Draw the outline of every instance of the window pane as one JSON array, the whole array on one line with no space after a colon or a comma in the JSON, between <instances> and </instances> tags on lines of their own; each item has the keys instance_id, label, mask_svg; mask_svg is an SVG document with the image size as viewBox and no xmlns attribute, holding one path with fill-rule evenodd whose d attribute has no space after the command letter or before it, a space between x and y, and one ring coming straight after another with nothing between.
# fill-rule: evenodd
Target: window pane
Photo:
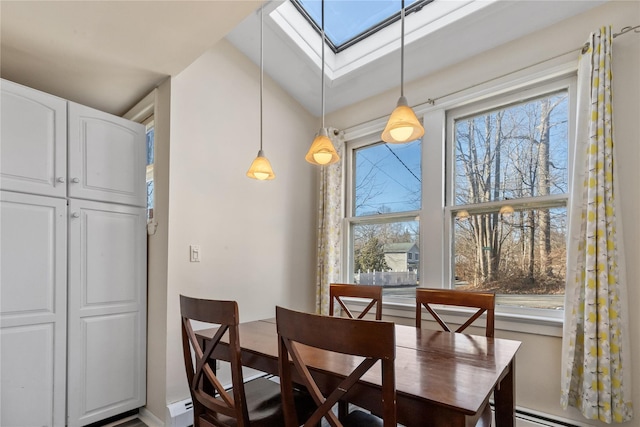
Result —
<instances>
[{"instance_id":1,"label":"window pane","mask_svg":"<svg viewBox=\"0 0 640 427\"><path fill-rule=\"evenodd\" d=\"M421 205L421 141L417 140L407 144L376 144L354 150L355 167L354 184L354 208L355 216L359 216L411 211L420 209Z\"/></svg>"},{"instance_id":2,"label":"window pane","mask_svg":"<svg viewBox=\"0 0 640 427\"><path fill-rule=\"evenodd\" d=\"M566 225L567 211L565 207L520 210L506 215L496 212L471 215L463 219L456 219L454 227L454 242L455 288L494 291L498 294L497 304L536 308L563 309L566 268Z\"/></svg>"},{"instance_id":3,"label":"window pane","mask_svg":"<svg viewBox=\"0 0 640 427\"><path fill-rule=\"evenodd\" d=\"M147 125L146 132L146 144L147 148L146 153L147 162L146 171L147 201L147 220L154 218L154 165L155 153L154 122L150 121Z\"/></svg>"},{"instance_id":4,"label":"window pane","mask_svg":"<svg viewBox=\"0 0 640 427\"><path fill-rule=\"evenodd\" d=\"M353 283L365 285L381 285L385 287L383 295L405 295L414 296L414 290L418 283L419 257L419 223L417 219L410 221L392 221L375 224L353 224L352 229L353 240L354 244L352 256L353 262L353 268L351 279Z\"/></svg>"},{"instance_id":5,"label":"window pane","mask_svg":"<svg viewBox=\"0 0 640 427\"><path fill-rule=\"evenodd\" d=\"M567 193L568 131L568 96L566 90L536 99L455 121L455 163L454 204L459 205Z\"/></svg>"},{"instance_id":6,"label":"window pane","mask_svg":"<svg viewBox=\"0 0 640 427\"><path fill-rule=\"evenodd\" d=\"M373 0L343 1L325 1L325 35L332 42L334 46L339 47L367 31L380 25L401 10L401 2L397 2ZM318 0L297 0L298 4L303 8L320 29L322 21L322 2ZM418 0L405 0L405 10L412 4Z\"/></svg>"}]
</instances>

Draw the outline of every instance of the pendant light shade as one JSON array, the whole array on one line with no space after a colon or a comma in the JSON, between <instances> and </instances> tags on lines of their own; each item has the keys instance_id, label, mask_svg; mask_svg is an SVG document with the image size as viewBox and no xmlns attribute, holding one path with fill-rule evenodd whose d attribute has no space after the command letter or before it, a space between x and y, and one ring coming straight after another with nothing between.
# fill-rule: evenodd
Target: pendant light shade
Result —
<instances>
[{"instance_id":1,"label":"pendant light shade","mask_svg":"<svg viewBox=\"0 0 640 427\"><path fill-rule=\"evenodd\" d=\"M322 63L321 76L321 97L322 119L322 127L313 141L311 146L306 155L305 160L310 163L316 165L328 165L338 162L340 158L331 141L328 136L328 132L324 124L324 112L325 108L324 97L324 74L325 63L324 58L325 44L324 21L324 0L322 0L321 5L321 28L322 48L321 59Z\"/></svg>"},{"instance_id":2,"label":"pendant light shade","mask_svg":"<svg viewBox=\"0 0 640 427\"><path fill-rule=\"evenodd\" d=\"M420 123L414 112L408 105L405 97L401 95L396 108L392 113L384 130L381 137L383 141L390 143L406 143L418 139L424 135L424 129Z\"/></svg>"},{"instance_id":3,"label":"pendant light shade","mask_svg":"<svg viewBox=\"0 0 640 427\"><path fill-rule=\"evenodd\" d=\"M392 113L380 138L385 142L390 143L406 143L418 139L424 135L424 129L420 122L413 111L408 105L407 100L404 95L404 19L405 15L404 4L404 0L402 0L401 9L401 93L396 109Z\"/></svg>"},{"instance_id":4,"label":"pendant light shade","mask_svg":"<svg viewBox=\"0 0 640 427\"><path fill-rule=\"evenodd\" d=\"M256 158L255 158L246 174L250 178L261 180L271 180L275 178L275 175L273 171L270 163L268 159L263 155L263 150L259 150Z\"/></svg>"},{"instance_id":5,"label":"pendant light shade","mask_svg":"<svg viewBox=\"0 0 640 427\"><path fill-rule=\"evenodd\" d=\"M275 176L269 161L265 156L262 148L263 138L263 59L263 6L262 4L260 18L261 22L260 33L260 39L261 43L260 50L260 148L256 157L246 174L247 177L259 180L273 180Z\"/></svg>"},{"instance_id":6,"label":"pendant light shade","mask_svg":"<svg viewBox=\"0 0 640 427\"><path fill-rule=\"evenodd\" d=\"M305 160L310 163L317 165L325 165L334 163L339 161L339 157L328 135L326 128L322 128L314 140L310 148L305 157Z\"/></svg>"},{"instance_id":7,"label":"pendant light shade","mask_svg":"<svg viewBox=\"0 0 640 427\"><path fill-rule=\"evenodd\" d=\"M506 206L502 206L499 210L499 214L504 215L510 215L514 213L515 212L513 207L509 205L504 205Z\"/></svg>"}]
</instances>

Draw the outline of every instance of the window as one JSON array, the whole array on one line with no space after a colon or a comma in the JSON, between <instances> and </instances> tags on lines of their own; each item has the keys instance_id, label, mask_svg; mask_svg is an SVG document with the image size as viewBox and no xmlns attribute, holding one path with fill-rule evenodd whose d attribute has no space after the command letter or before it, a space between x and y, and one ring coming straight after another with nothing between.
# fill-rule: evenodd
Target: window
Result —
<instances>
[{"instance_id":1,"label":"window","mask_svg":"<svg viewBox=\"0 0 640 427\"><path fill-rule=\"evenodd\" d=\"M569 89L565 87L549 92L544 92L527 99L515 101L510 97L496 99L490 102L450 111L448 115L448 165L450 172L447 183L449 212L452 232L450 245L454 287L464 289L496 291L498 305L546 309L563 309L566 268L567 207L568 193Z\"/></svg>"},{"instance_id":2,"label":"window","mask_svg":"<svg viewBox=\"0 0 640 427\"><path fill-rule=\"evenodd\" d=\"M419 239L419 213L421 206L421 141L417 140L407 144L386 144L377 140L372 143L364 143L360 146L355 147L351 153L352 181L349 192L350 196L349 210L352 214L349 218L349 281L360 284L385 285L385 294L403 297L412 296L419 279L415 262L406 255L411 250L418 253Z\"/></svg>"},{"instance_id":3,"label":"window","mask_svg":"<svg viewBox=\"0 0 640 427\"><path fill-rule=\"evenodd\" d=\"M154 121L152 116L143 123L146 127L146 155L147 159L146 164L146 176L147 198L147 221L154 219L154 179L155 143Z\"/></svg>"},{"instance_id":4,"label":"window","mask_svg":"<svg viewBox=\"0 0 640 427\"><path fill-rule=\"evenodd\" d=\"M499 94L492 97L484 86L482 100L471 89L439 105L425 107L424 124L427 131L423 140L404 145L381 143L376 130L347 142L347 199L346 280L354 283L383 285L385 302L414 305L414 287L423 286L496 291L498 312L517 314L518 318L561 318L564 300L570 144L574 115L574 79L568 69L546 82L529 87L523 77L518 80L518 89L508 90L502 81Z\"/></svg>"},{"instance_id":5,"label":"window","mask_svg":"<svg viewBox=\"0 0 640 427\"><path fill-rule=\"evenodd\" d=\"M354 44L399 19L401 7L401 2L364 1L334 1L325 3L325 34L328 44L335 53L339 52ZM317 0L292 0L292 3L305 18L319 31L322 23L322 2ZM420 10L433 0L405 0L405 14Z\"/></svg>"}]
</instances>

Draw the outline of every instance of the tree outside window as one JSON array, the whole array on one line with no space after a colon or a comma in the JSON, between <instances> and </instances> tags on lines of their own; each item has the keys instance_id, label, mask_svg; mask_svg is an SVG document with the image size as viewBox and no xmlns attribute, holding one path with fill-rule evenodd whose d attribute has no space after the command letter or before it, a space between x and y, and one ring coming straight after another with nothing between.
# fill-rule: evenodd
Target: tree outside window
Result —
<instances>
[{"instance_id":1,"label":"tree outside window","mask_svg":"<svg viewBox=\"0 0 640 427\"><path fill-rule=\"evenodd\" d=\"M417 140L407 144L393 145L379 142L354 149L352 153L352 195L350 209L353 214L350 219L350 281L362 285L384 285L384 295L408 294L413 295L418 282L417 265L415 260L409 258L409 251L419 247L419 210L421 206L421 141Z\"/></svg>"},{"instance_id":2,"label":"tree outside window","mask_svg":"<svg viewBox=\"0 0 640 427\"><path fill-rule=\"evenodd\" d=\"M568 172L568 92L564 90L537 98L453 120L453 188L452 213L455 217L453 229L453 261L457 287L493 291L501 295L498 299L499 304L522 304L521 295L536 295L540 298L528 298L527 306L542 308L562 308L565 281Z\"/></svg>"}]
</instances>

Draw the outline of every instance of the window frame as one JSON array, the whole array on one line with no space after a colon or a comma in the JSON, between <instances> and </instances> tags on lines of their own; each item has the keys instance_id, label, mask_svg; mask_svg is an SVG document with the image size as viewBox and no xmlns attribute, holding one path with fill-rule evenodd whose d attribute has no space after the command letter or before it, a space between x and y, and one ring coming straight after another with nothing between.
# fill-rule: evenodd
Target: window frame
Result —
<instances>
[{"instance_id":1,"label":"window frame","mask_svg":"<svg viewBox=\"0 0 640 427\"><path fill-rule=\"evenodd\" d=\"M573 153L573 142L575 119L576 76L567 76L534 85L528 88L522 89L458 107L449 108L446 113L445 189L444 212L443 216L445 232L445 256L444 263L446 270L447 283L451 283L455 268L453 257L453 248L455 213L461 210L466 210L470 214L494 211L505 205L521 206L525 204L532 208L555 207L566 207L568 218L569 204L569 194ZM455 175L455 147L453 143L455 120L461 118L496 109L503 108L556 92L566 89L568 96L568 110L567 185L567 193L524 198L507 201L494 201L473 205L454 205L455 193L454 183ZM565 310L556 310L529 308L500 305L496 304L496 312L507 314L522 314L535 317L543 317L562 318Z\"/></svg>"},{"instance_id":2,"label":"window frame","mask_svg":"<svg viewBox=\"0 0 640 427\"><path fill-rule=\"evenodd\" d=\"M576 84L577 62L568 56L528 67L452 93L414 108L417 116L423 118L423 126L428 130L422 140L422 182L431 184L422 186L422 208L416 212L388 215L397 219L419 219L420 258L419 273L423 287L451 283L453 273L452 254L453 211L462 207L448 204L448 182L451 168L447 164L451 144L446 143L452 131L447 125L451 111L485 110L489 104L508 105L507 100L524 100L566 88L569 94L568 167L570 172L572 165L576 110ZM380 142L379 135L386 122L386 116L345 130L346 149L345 178L345 211L343 241L343 267L342 280L346 280L353 265L350 229L351 223L361 218L352 217L351 204L353 177L353 149ZM562 336L563 310L531 309L503 306L496 306L496 328L506 330L553 336ZM383 303L385 315L412 318L416 306L387 299ZM568 216L570 195L548 196L548 198L566 198ZM571 188L571 173L568 173L568 188ZM455 317L460 314L453 310L448 314ZM439 202L426 203L431 200Z\"/></svg>"},{"instance_id":3,"label":"window frame","mask_svg":"<svg viewBox=\"0 0 640 427\"><path fill-rule=\"evenodd\" d=\"M343 238L342 244L343 262L343 276L342 281L349 283L351 279L350 273L354 268L354 245L353 226L360 224L369 224L410 221L418 221L418 229L421 237L422 231L420 221L420 209L407 211L370 215L355 216L354 203L353 203L355 195L353 190L355 185L355 157L353 154L357 149L380 143L379 133L377 134L370 134L358 139L346 142L345 159L346 157L345 168L345 203L344 234L349 238ZM423 143L421 147L421 153L423 150Z\"/></svg>"}]
</instances>

